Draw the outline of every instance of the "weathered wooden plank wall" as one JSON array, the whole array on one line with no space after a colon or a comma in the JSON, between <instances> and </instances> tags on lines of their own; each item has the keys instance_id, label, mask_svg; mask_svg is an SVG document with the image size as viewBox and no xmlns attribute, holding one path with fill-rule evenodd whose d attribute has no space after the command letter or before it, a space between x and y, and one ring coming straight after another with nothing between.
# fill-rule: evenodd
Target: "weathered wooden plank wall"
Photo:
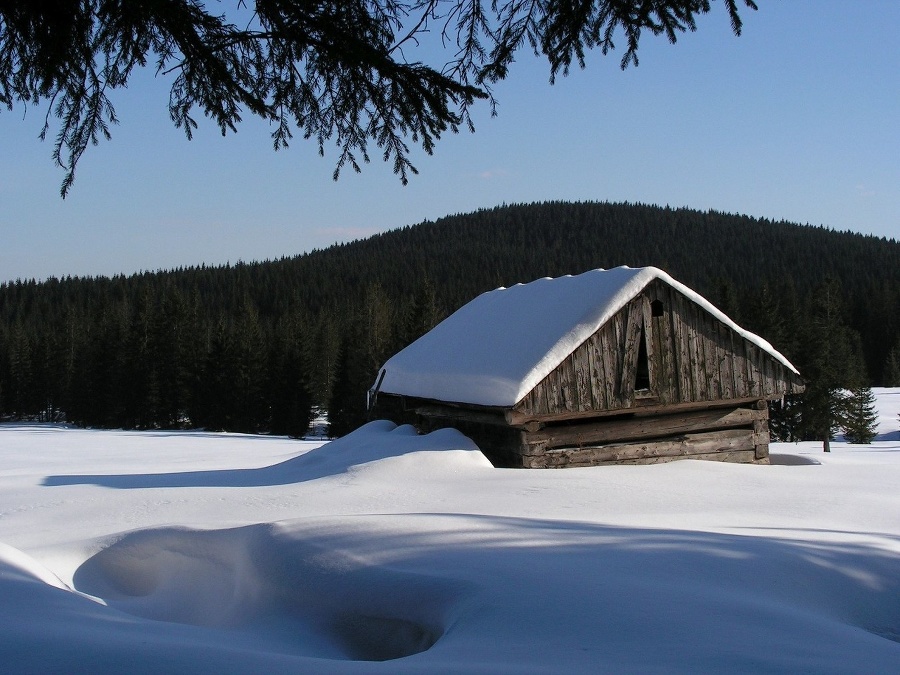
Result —
<instances>
[{"instance_id":1,"label":"weathered wooden plank wall","mask_svg":"<svg viewBox=\"0 0 900 675\"><path fill-rule=\"evenodd\" d=\"M752 429L726 429L722 430L687 434L671 438L548 450L539 454L522 456L522 465L531 468L553 468L569 466L592 466L610 463L636 463L647 464L686 458L713 459L750 463L757 462L756 451L758 440Z\"/></svg>"},{"instance_id":2,"label":"weathered wooden plank wall","mask_svg":"<svg viewBox=\"0 0 900 675\"><path fill-rule=\"evenodd\" d=\"M589 466L611 463L655 463L683 458L712 459L725 461L763 463L768 462L768 410L763 400L750 407L716 408L663 415L605 417L581 423L562 423L531 431L522 431L519 439L510 439L519 447L510 447L506 457L513 457L514 465L535 468L553 468L571 466Z\"/></svg>"},{"instance_id":3,"label":"weathered wooden plank wall","mask_svg":"<svg viewBox=\"0 0 900 675\"><path fill-rule=\"evenodd\" d=\"M765 422L768 417L767 410L750 407L729 407L662 415L604 418L578 424L558 424L524 434L523 439L526 452L534 454L550 449L593 445L640 439L667 437L691 432L730 428L745 428L760 432L767 431L767 427L756 427L757 422Z\"/></svg>"},{"instance_id":4,"label":"weathered wooden plank wall","mask_svg":"<svg viewBox=\"0 0 900 675\"><path fill-rule=\"evenodd\" d=\"M595 411L615 411L648 404L664 405L778 397L781 393L795 391L799 380L785 366L714 317L696 303L657 279L570 355L515 407L516 411L534 419ZM641 335L645 336L650 378L650 390L634 390Z\"/></svg>"}]
</instances>

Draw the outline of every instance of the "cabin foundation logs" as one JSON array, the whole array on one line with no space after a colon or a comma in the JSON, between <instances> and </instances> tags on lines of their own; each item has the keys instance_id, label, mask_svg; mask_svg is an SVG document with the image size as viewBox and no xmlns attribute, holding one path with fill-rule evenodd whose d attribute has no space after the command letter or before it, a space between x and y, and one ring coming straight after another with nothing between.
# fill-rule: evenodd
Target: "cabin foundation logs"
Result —
<instances>
[{"instance_id":1,"label":"cabin foundation logs","mask_svg":"<svg viewBox=\"0 0 900 675\"><path fill-rule=\"evenodd\" d=\"M614 418L556 427L548 426L540 431L522 433L521 466L535 468L590 466L609 463L626 464L651 464L687 458L748 463L768 463L768 411L764 400L751 407L721 408L657 416Z\"/></svg>"},{"instance_id":2,"label":"cabin foundation logs","mask_svg":"<svg viewBox=\"0 0 900 675\"><path fill-rule=\"evenodd\" d=\"M670 414L625 414L546 424L525 423L514 427L506 426L502 417L487 413L475 414L468 410L426 405L407 411L406 420L425 432L445 426L454 426L474 440L496 467L551 468L593 466L607 464L653 464L682 459L694 459L768 464L768 409L765 401L761 400L737 406L686 410Z\"/></svg>"}]
</instances>

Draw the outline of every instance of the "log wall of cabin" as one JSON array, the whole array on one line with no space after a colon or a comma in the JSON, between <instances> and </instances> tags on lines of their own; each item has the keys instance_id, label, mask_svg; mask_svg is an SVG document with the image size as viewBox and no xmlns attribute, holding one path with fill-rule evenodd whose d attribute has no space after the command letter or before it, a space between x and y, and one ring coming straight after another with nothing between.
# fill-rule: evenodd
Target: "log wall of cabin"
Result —
<instances>
[{"instance_id":1,"label":"log wall of cabin","mask_svg":"<svg viewBox=\"0 0 900 675\"><path fill-rule=\"evenodd\" d=\"M398 423L413 423L424 434L450 425L473 439L496 467L556 468L619 463L656 463L685 458L762 463L768 462L768 408L764 400L746 404L698 409L670 410L666 413L641 411L548 424L535 424L520 428L509 426L501 409L475 409L420 399L380 394L374 412Z\"/></svg>"},{"instance_id":2,"label":"log wall of cabin","mask_svg":"<svg viewBox=\"0 0 900 675\"><path fill-rule=\"evenodd\" d=\"M531 419L577 417L596 411L616 411L644 405L669 405L746 399L769 399L802 389L799 379L781 363L717 319L693 301L665 283L655 280L570 355L514 407L516 412ZM636 391L635 382L642 334L645 340L649 370L649 388Z\"/></svg>"},{"instance_id":3,"label":"log wall of cabin","mask_svg":"<svg viewBox=\"0 0 900 675\"><path fill-rule=\"evenodd\" d=\"M754 405L679 412L666 415L601 417L586 422L551 425L533 432L522 431L519 438L520 446L514 449L516 465L531 468L556 468L628 463L650 464L688 458L749 463L768 463L768 411L765 401L759 400Z\"/></svg>"}]
</instances>

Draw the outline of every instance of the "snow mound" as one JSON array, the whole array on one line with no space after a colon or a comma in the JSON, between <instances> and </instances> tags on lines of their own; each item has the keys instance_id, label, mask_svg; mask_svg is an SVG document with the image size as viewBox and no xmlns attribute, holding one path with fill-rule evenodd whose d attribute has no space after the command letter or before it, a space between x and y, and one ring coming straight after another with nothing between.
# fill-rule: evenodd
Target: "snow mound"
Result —
<instances>
[{"instance_id":1,"label":"snow mound","mask_svg":"<svg viewBox=\"0 0 900 675\"><path fill-rule=\"evenodd\" d=\"M366 466L403 457L412 458L413 463L430 466L430 470L452 470L464 467L492 467L472 440L456 430L444 428L422 436L410 425L399 426L387 420L375 420L341 438L279 463L257 468L225 469L168 473L98 474L51 475L44 479L43 486L90 484L121 489L215 487L256 487L295 484L359 471Z\"/></svg>"},{"instance_id":2,"label":"snow mound","mask_svg":"<svg viewBox=\"0 0 900 675\"><path fill-rule=\"evenodd\" d=\"M448 468L452 465L474 465L488 468L493 467L474 442L456 429L443 428L421 436L411 424L398 426L389 420L377 420L366 424L347 435L282 464L277 468L286 475L294 476L297 481L308 480L310 476L336 475L350 471L358 471L364 466L379 462L395 462L401 458L408 459L416 463L423 463Z\"/></svg>"},{"instance_id":3,"label":"snow mound","mask_svg":"<svg viewBox=\"0 0 900 675\"><path fill-rule=\"evenodd\" d=\"M464 592L464 585L447 579L385 569L303 540L282 537L275 525L261 525L207 532L171 527L136 531L112 540L78 569L73 580L77 589L100 599L111 608L144 619L231 630L252 634L271 643L266 649L317 658L380 661L417 654L431 648L446 631L452 608Z\"/></svg>"},{"instance_id":4,"label":"snow mound","mask_svg":"<svg viewBox=\"0 0 900 675\"><path fill-rule=\"evenodd\" d=\"M847 542L829 545L759 536L741 536L464 514L412 514L302 520L213 531L166 528L137 531L121 536L83 564L74 577L77 589L101 598L112 610L155 621L198 626L257 642L257 650L332 661L377 661L438 652L418 667L439 672L442 654L454 653L458 663L479 663L478 672L491 672L533 648L535 612L552 628L562 670L586 666L581 649L603 634L603 649L590 660L612 672L640 672L649 635L656 650L669 654L687 672L714 672L708 659L721 658L739 671L769 670L782 673L791 661L811 672L880 672L891 654L900 654L900 559L890 552ZM770 645L774 651L763 659L757 640ZM845 652L860 660L853 671ZM534 604L542 597L553 598L552 605ZM541 588L537 596L523 589Z\"/></svg>"},{"instance_id":5,"label":"snow mound","mask_svg":"<svg viewBox=\"0 0 900 675\"><path fill-rule=\"evenodd\" d=\"M68 588L58 577L45 567L22 551L0 542L0 577L7 580L30 581L42 583L58 588L68 590Z\"/></svg>"}]
</instances>

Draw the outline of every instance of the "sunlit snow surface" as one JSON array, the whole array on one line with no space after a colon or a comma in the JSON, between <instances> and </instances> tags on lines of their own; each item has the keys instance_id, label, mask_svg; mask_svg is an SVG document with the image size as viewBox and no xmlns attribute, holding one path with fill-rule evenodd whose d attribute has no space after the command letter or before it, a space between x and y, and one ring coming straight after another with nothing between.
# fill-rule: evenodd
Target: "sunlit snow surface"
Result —
<instances>
[{"instance_id":1,"label":"sunlit snow surface","mask_svg":"<svg viewBox=\"0 0 900 675\"><path fill-rule=\"evenodd\" d=\"M377 421L330 445L238 435L89 431L37 425L0 425L0 672L430 673L722 673L898 673L900 655L900 389L876 390L881 414L878 441L867 447L836 442L828 456L815 444L774 444L772 467L686 461L660 465L551 470L495 470L469 440L451 429L417 437L412 429Z\"/></svg>"}]
</instances>

